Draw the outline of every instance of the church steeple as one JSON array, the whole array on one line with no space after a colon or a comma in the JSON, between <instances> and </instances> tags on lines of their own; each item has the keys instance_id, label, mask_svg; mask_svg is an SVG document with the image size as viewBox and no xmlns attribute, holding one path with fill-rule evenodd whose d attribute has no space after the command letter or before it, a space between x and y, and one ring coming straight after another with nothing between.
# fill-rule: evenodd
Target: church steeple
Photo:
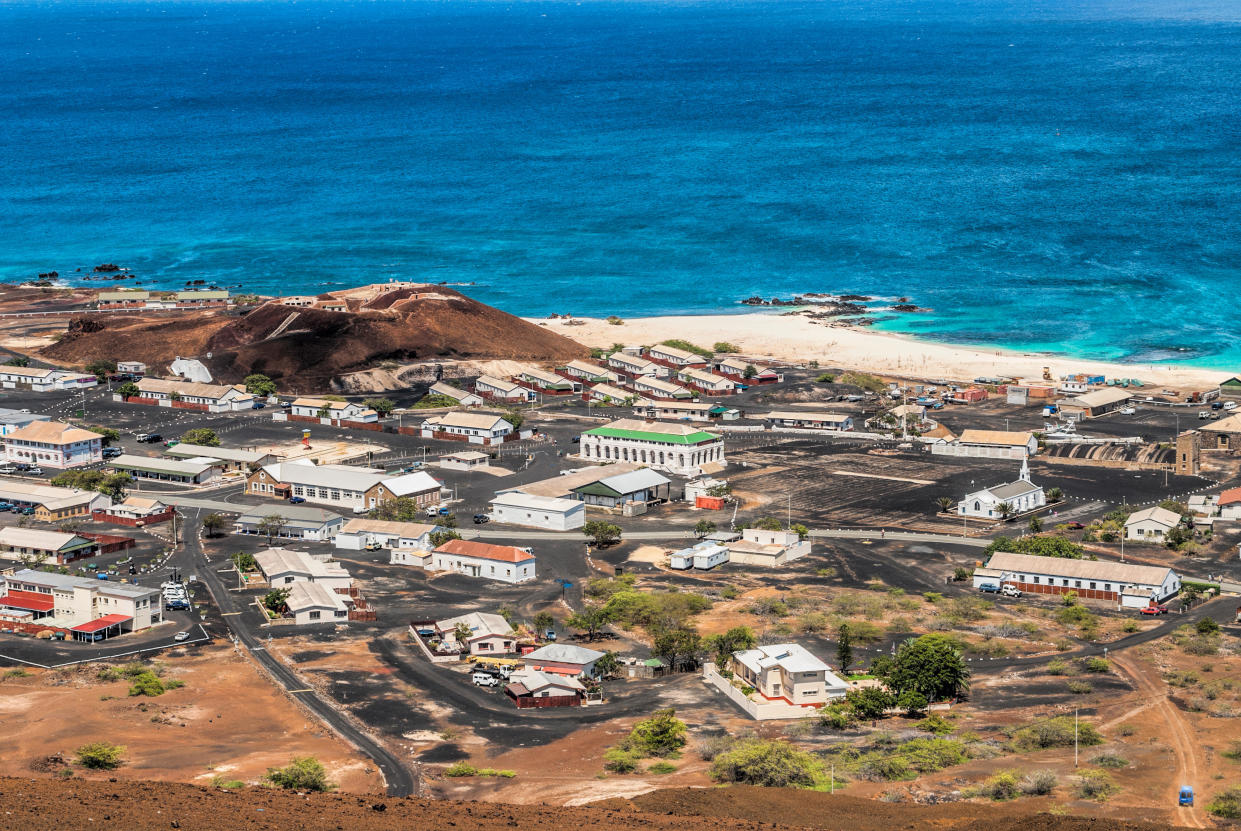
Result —
<instances>
[{"instance_id":1,"label":"church steeple","mask_svg":"<svg viewBox=\"0 0 1241 831\"><path fill-rule=\"evenodd\" d=\"M1023 460L1019 475L1019 480L1028 482L1031 481L1028 465L1028 454L1023 457Z\"/></svg>"}]
</instances>

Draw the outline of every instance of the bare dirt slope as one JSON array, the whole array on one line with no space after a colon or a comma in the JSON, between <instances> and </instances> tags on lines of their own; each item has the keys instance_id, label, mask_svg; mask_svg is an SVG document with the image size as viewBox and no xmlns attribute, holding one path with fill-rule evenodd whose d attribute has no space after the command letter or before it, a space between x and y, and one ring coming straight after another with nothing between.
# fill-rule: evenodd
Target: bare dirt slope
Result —
<instances>
[{"instance_id":1,"label":"bare dirt slope","mask_svg":"<svg viewBox=\"0 0 1241 831\"><path fill-rule=\"evenodd\" d=\"M657 829L669 831L715 831L723 823L731 829L814 828L841 831L892 831L927 828L979 831L1148 831L1165 826L1021 812L1013 806L900 806L817 793L756 789L663 791L632 801L618 800L603 807L565 808L387 798L351 795L302 795L258 789L234 792L187 785L143 782L116 783L102 777L92 780L0 779L0 831L26 831L37 828L122 828L132 831L177 828L187 831L220 831L298 828L307 831L335 831L344 827L372 831L416 831L451 828L457 831L508 831L513 828L555 831Z\"/></svg>"},{"instance_id":2,"label":"bare dirt slope","mask_svg":"<svg viewBox=\"0 0 1241 831\"><path fill-rule=\"evenodd\" d=\"M219 382L234 383L254 372L267 374L291 392L322 389L331 379L387 361L465 360L502 358L531 361L562 361L585 355L588 350L573 340L442 287L416 287L384 292L366 301L343 295L350 311L288 307L271 301L242 316L232 312L206 311L159 317L95 315L73 319L64 338L40 351L41 356L56 362L83 365L95 359L131 359L162 367L175 355L203 359Z\"/></svg>"}]
</instances>

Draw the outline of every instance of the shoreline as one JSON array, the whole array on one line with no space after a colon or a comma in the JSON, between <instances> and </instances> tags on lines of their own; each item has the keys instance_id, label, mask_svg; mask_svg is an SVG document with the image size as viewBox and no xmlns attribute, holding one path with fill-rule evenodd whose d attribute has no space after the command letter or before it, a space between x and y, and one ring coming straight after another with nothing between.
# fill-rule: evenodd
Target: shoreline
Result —
<instances>
[{"instance_id":1,"label":"shoreline","mask_svg":"<svg viewBox=\"0 0 1241 831\"><path fill-rule=\"evenodd\" d=\"M606 348L616 343L648 345L676 337L707 348L722 340L734 344L745 356L794 363L816 360L823 367L838 367L918 380L968 382L978 377L1010 377L1041 380L1043 367L1049 367L1053 378L1079 373L1102 374L1109 378L1136 378L1150 385L1197 389L1214 386L1231 375L1227 371L1182 364L1129 364L1046 353L1023 352L996 347L969 346L920 339L914 336L834 323L815 322L804 316L788 316L766 312L752 312L741 314L687 315L628 318L619 326L598 318L572 318L574 325L563 319L525 319L594 348Z\"/></svg>"}]
</instances>

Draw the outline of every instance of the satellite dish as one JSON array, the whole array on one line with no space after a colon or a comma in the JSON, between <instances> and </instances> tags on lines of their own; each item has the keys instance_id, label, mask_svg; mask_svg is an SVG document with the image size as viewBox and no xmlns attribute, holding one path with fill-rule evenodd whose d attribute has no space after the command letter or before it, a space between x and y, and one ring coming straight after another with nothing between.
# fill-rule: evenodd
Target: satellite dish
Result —
<instances>
[{"instance_id":1,"label":"satellite dish","mask_svg":"<svg viewBox=\"0 0 1241 831\"><path fill-rule=\"evenodd\" d=\"M212 356L212 352L209 352L205 354L208 359L210 359L214 356Z\"/></svg>"}]
</instances>

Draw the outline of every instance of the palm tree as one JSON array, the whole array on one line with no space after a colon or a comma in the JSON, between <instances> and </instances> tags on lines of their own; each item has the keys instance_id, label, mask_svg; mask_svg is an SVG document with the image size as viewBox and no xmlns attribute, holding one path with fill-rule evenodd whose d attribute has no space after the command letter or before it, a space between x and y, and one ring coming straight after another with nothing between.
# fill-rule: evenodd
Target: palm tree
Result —
<instances>
[{"instance_id":1,"label":"palm tree","mask_svg":"<svg viewBox=\"0 0 1241 831\"><path fill-rule=\"evenodd\" d=\"M996 508L1000 515L1002 520L1007 521L1013 512L1013 506L1007 502L1001 502Z\"/></svg>"},{"instance_id":2,"label":"palm tree","mask_svg":"<svg viewBox=\"0 0 1241 831\"><path fill-rule=\"evenodd\" d=\"M938 506L941 513L945 513L949 511L954 503L954 500L950 497L946 496L942 496L936 499L936 503Z\"/></svg>"},{"instance_id":3,"label":"palm tree","mask_svg":"<svg viewBox=\"0 0 1241 831\"><path fill-rule=\"evenodd\" d=\"M1063 500L1063 492L1061 488L1057 487L1053 487L1046 491L1046 497L1048 502L1057 502Z\"/></svg>"}]
</instances>

